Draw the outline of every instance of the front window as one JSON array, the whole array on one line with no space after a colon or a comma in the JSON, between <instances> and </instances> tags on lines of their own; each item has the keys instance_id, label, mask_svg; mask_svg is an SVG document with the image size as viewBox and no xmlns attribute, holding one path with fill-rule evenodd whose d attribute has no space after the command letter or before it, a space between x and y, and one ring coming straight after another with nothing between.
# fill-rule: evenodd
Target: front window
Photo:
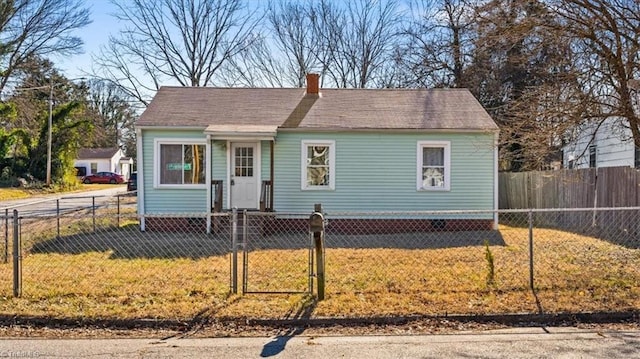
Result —
<instances>
[{"instance_id":1,"label":"front window","mask_svg":"<svg viewBox=\"0 0 640 359\"><path fill-rule=\"evenodd\" d=\"M302 141L302 189L327 189L331 190L335 188L335 141Z\"/></svg>"},{"instance_id":2,"label":"front window","mask_svg":"<svg viewBox=\"0 0 640 359\"><path fill-rule=\"evenodd\" d=\"M158 185L194 185L205 184L205 145L198 143L158 143L158 150L159 155L158 166Z\"/></svg>"},{"instance_id":3,"label":"front window","mask_svg":"<svg viewBox=\"0 0 640 359\"><path fill-rule=\"evenodd\" d=\"M89 164L91 165L90 166L91 174L96 174L98 171L98 164L97 162L93 162Z\"/></svg>"},{"instance_id":4,"label":"front window","mask_svg":"<svg viewBox=\"0 0 640 359\"><path fill-rule=\"evenodd\" d=\"M450 143L443 141L420 141L418 145L417 160L418 163L417 190L450 190Z\"/></svg>"}]
</instances>

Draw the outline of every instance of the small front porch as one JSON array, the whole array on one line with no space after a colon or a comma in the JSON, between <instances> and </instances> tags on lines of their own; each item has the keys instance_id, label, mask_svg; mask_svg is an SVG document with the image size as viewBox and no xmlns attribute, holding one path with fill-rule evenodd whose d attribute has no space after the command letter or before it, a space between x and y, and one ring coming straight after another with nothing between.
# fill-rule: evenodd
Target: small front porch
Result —
<instances>
[{"instance_id":1,"label":"small front porch","mask_svg":"<svg viewBox=\"0 0 640 359\"><path fill-rule=\"evenodd\" d=\"M208 214L212 214L230 211L234 208L241 210L272 212L274 208L274 148L277 126L262 126L246 125L242 126L212 125L203 132L207 137L207 153L210 158L206 161L207 187L207 208ZM209 230L212 224L207 225Z\"/></svg>"}]
</instances>

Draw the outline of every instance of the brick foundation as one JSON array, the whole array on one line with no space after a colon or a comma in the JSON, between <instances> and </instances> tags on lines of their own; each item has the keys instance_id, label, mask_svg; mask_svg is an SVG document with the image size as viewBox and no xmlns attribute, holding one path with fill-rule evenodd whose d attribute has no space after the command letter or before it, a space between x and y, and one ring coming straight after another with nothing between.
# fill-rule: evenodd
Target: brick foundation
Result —
<instances>
[{"instance_id":1,"label":"brick foundation","mask_svg":"<svg viewBox=\"0 0 640 359\"><path fill-rule=\"evenodd\" d=\"M206 232L206 218L190 217L147 217L145 220L145 231L170 232L175 232L198 233Z\"/></svg>"},{"instance_id":2,"label":"brick foundation","mask_svg":"<svg viewBox=\"0 0 640 359\"><path fill-rule=\"evenodd\" d=\"M488 231L493 229L493 220L487 219L371 219L351 218L329 219L325 232L329 234L366 235L371 234L389 234L398 233L451 231ZM145 221L146 231L199 233L206 232L206 218L179 217L148 217ZM308 219L300 218L279 218L275 217L251 217L251 226L259 226L261 231L265 235L280 233L308 231ZM223 225L229 225L226 219Z\"/></svg>"},{"instance_id":3,"label":"brick foundation","mask_svg":"<svg viewBox=\"0 0 640 359\"><path fill-rule=\"evenodd\" d=\"M416 232L455 231L488 231L493 229L493 220L481 219L367 219L345 218L343 219L330 219L326 228L326 233L356 235L405 233ZM263 225L263 233L268 234L293 232L308 228L308 220L304 219L285 219L274 218L270 219L266 219Z\"/></svg>"}]
</instances>

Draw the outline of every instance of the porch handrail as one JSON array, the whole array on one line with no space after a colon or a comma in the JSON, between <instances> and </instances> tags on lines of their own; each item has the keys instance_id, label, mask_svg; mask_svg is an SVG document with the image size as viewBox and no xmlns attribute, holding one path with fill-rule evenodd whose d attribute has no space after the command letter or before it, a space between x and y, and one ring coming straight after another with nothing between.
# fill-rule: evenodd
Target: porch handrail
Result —
<instances>
[{"instance_id":1,"label":"porch handrail","mask_svg":"<svg viewBox=\"0 0 640 359\"><path fill-rule=\"evenodd\" d=\"M223 188L223 181L221 180L213 180L211 181L212 191L212 209L214 213L217 212L221 212L222 210Z\"/></svg>"},{"instance_id":2,"label":"porch handrail","mask_svg":"<svg viewBox=\"0 0 640 359\"><path fill-rule=\"evenodd\" d=\"M271 180L263 180L262 183L260 202L260 211L265 212L269 212L273 211L273 184Z\"/></svg>"}]
</instances>

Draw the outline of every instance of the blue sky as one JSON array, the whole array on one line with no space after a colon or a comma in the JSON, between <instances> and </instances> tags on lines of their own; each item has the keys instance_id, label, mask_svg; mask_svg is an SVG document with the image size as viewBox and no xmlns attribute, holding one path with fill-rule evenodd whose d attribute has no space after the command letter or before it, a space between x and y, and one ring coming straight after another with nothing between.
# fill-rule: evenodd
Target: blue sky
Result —
<instances>
[{"instance_id":1,"label":"blue sky","mask_svg":"<svg viewBox=\"0 0 640 359\"><path fill-rule=\"evenodd\" d=\"M98 52L101 46L106 44L110 34L116 34L119 28L117 20L111 15L115 10L114 6L107 0L89 0L85 3L91 12L90 16L92 23L74 34L80 37L84 42L84 53L79 55L75 55L64 57L55 57L52 59L57 67L69 78L84 77L86 72L91 72L91 55Z\"/></svg>"}]
</instances>

